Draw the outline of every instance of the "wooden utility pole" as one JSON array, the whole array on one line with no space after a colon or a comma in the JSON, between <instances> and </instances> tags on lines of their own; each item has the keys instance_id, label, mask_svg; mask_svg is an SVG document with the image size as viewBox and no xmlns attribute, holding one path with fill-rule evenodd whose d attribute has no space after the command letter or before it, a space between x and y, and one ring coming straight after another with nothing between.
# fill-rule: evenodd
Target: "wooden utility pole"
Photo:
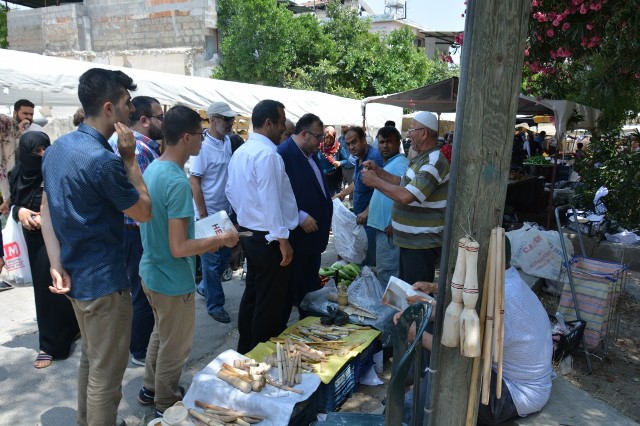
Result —
<instances>
[{"instance_id":1,"label":"wooden utility pole","mask_svg":"<svg viewBox=\"0 0 640 426\"><path fill-rule=\"evenodd\" d=\"M460 426L465 425L472 373L472 359L461 356L459 348L450 348L440 345L443 313L451 298L451 292L448 283L453 272L458 240L464 236L465 228L480 244L478 267L479 290L481 294L491 228L501 225L506 194L515 120L521 79L531 0L469 0L467 9L461 65L461 74L457 104L453 151L440 274L438 305L440 309L436 318L431 367L435 372L428 372L430 386L424 424ZM471 423L475 425L477 403Z\"/></svg>"}]
</instances>

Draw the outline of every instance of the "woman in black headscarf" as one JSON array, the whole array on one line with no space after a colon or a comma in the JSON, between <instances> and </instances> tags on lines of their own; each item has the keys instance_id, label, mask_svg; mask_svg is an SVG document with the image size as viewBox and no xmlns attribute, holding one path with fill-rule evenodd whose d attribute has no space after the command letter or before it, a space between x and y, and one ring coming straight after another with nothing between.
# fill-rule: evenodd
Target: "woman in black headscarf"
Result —
<instances>
[{"instance_id":1,"label":"woman in black headscarf","mask_svg":"<svg viewBox=\"0 0 640 426\"><path fill-rule=\"evenodd\" d=\"M37 131L27 131L19 138L20 162L11 172L10 181L13 218L22 225L27 246L32 275L39 335L39 353L34 364L35 368L47 368L54 359L63 359L69 356L72 342L78 337L79 329L72 306L66 296L52 293L48 288L51 284L50 265L42 234L40 210L43 191L43 177L41 169L42 159L45 150L50 144L49 138L45 133Z\"/></svg>"}]
</instances>

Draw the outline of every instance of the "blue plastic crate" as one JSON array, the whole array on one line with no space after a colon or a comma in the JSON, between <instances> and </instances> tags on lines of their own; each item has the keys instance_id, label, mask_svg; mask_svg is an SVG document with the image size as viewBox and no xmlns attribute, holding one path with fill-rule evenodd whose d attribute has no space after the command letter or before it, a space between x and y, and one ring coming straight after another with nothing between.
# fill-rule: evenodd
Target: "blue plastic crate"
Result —
<instances>
[{"instance_id":1,"label":"blue plastic crate","mask_svg":"<svg viewBox=\"0 0 640 426\"><path fill-rule=\"evenodd\" d=\"M366 348L352 360L353 364L354 372L355 389L356 391L359 385L360 378L373 364L373 355L383 349L380 340L381 339L374 339L368 347Z\"/></svg>"},{"instance_id":2,"label":"blue plastic crate","mask_svg":"<svg viewBox=\"0 0 640 426\"><path fill-rule=\"evenodd\" d=\"M352 395L355 387L355 380L353 362L350 361L339 371L330 383L326 384L321 384L318 389L317 406L317 411L326 413L333 411L343 403L348 398Z\"/></svg>"}]
</instances>

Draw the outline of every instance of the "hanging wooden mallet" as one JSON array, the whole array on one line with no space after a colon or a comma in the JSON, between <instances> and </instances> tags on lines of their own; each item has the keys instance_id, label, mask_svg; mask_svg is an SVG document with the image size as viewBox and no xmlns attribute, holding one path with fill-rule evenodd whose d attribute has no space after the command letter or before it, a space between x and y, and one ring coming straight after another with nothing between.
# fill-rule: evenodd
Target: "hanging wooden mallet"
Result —
<instances>
[{"instance_id":1,"label":"hanging wooden mallet","mask_svg":"<svg viewBox=\"0 0 640 426\"><path fill-rule=\"evenodd\" d=\"M463 293L465 277L466 261L466 245L471 240L465 237L459 240L457 257L454 272L451 283L451 289L452 299L445 312L441 341L442 345L449 347L457 347L460 340L460 315L463 309Z\"/></svg>"},{"instance_id":2,"label":"hanging wooden mallet","mask_svg":"<svg viewBox=\"0 0 640 426\"><path fill-rule=\"evenodd\" d=\"M485 281L484 291L487 301L485 325L484 331L483 348L482 394L481 401L483 405L488 405L490 396L490 387L492 367L493 338L494 318L494 294L496 275L496 250L497 230L495 227L491 232L490 244L488 252L486 267L488 272L488 277Z\"/></svg>"},{"instance_id":3,"label":"hanging wooden mallet","mask_svg":"<svg viewBox=\"0 0 640 426\"><path fill-rule=\"evenodd\" d=\"M476 309L478 298L477 261L478 255L479 245L476 241L472 241L466 244L466 261L463 297L464 307L460 315L460 331L461 355L472 358L480 356L481 352L480 331L479 319Z\"/></svg>"}]
</instances>

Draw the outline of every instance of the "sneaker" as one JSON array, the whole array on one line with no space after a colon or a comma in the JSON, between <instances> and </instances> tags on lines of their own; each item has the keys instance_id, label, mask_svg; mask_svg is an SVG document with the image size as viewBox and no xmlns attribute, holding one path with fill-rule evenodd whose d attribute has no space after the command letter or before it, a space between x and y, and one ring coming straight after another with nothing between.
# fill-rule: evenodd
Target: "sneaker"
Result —
<instances>
[{"instance_id":1,"label":"sneaker","mask_svg":"<svg viewBox=\"0 0 640 426\"><path fill-rule=\"evenodd\" d=\"M163 416L165 410L163 410L156 408L155 411L154 417L155 419L164 417ZM179 386L179 391L182 396L183 398L185 394L185 390L183 386ZM143 389L145 389L144 386Z\"/></svg>"},{"instance_id":2,"label":"sneaker","mask_svg":"<svg viewBox=\"0 0 640 426\"><path fill-rule=\"evenodd\" d=\"M141 405L149 405L153 403L154 402L155 392L147 390L144 386L140 389L137 399Z\"/></svg>"},{"instance_id":3,"label":"sneaker","mask_svg":"<svg viewBox=\"0 0 640 426\"><path fill-rule=\"evenodd\" d=\"M144 358L140 359L138 359L134 357L131 358L131 363L138 366L144 366L145 364L145 360Z\"/></svg>"},{"instance_id":4,"label":"sneaker","mask_svg":"<svg viewBox=\"0 0 640 426\"><path fill-rule=\"evenodd\" d=\"M213 318L213 319L221 323L230 323L231 320L229 314L223 309L216 311L208 314Z\"/></svg>"},{"instance_id":5,"label":"sneaker","mask_svg":"<svg viewBox=\"0 0 640 426\"><path fill-rule=\"evenodd\" d=\"M196 285L196 292L203 297L206 297L203 289L198 285L197 287Z\"/></svg>"}]
</instances>

